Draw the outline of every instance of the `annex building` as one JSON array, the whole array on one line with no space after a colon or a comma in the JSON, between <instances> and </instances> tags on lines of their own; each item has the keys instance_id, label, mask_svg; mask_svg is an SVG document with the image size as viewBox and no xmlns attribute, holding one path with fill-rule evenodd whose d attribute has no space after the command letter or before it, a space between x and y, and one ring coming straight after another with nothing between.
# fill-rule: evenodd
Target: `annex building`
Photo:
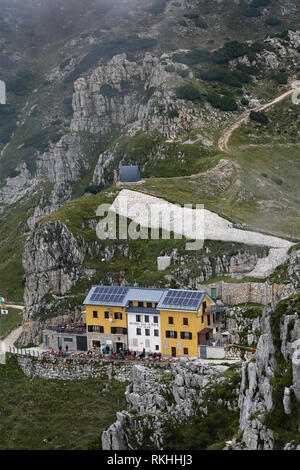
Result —
<instances>
[{"instance_id":1,"label":"annex building","mask_svg":"<svg viewBox=\"0 0 300 470\"><path fill-rule=\"evenodd\" d=\"M160 289L148 288L98 285L92 287L84 302L86 309L86 329L88 348L95 349L111 348L115 352L126 348L140 352L144 349L146 353L160 352L164 355L171 356L198 356L200 344L204 344L212 338L213 328L217 321L218 310L215 301L204 291L195 291L164 288Z\"/></svg>"}]
</instances>

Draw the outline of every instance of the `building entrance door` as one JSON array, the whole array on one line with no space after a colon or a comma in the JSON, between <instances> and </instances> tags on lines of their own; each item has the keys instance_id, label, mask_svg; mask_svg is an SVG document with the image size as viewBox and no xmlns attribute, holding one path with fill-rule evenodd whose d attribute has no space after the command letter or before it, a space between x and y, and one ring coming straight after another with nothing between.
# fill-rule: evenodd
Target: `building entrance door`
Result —
<instances>
[{"instance_id":1,"label":"building entrance door","mask_svg":"<svg viewBox=\"0 0 300 470\"><path fill-rule=\"evenodd\" d=\"M116 352L118 353L120 350L121 348L124 352L124 344L122 343L116 343Z\"/></svg>"},{"instance_id":2,"label":"building entrance door","mask_svg":"<svg viewBox=\"0 0 300 470\"><path fill-rule=\"evenodd\" d=\"M77 350L80 351L86 351L88 350L87 345L87 337L85 336L77 336L76 338L77 346Z\"/></svg>"},{"instance_id":3,"label":"building entrance door","mask_svg":"<svg viewBox=\"0 0 300 470\"><path fill-rule=\"evenodd\" d=\"M176 347L172 347L171 350L172 348L172 357L176 357Z\"/></svg>"}]
</instances>

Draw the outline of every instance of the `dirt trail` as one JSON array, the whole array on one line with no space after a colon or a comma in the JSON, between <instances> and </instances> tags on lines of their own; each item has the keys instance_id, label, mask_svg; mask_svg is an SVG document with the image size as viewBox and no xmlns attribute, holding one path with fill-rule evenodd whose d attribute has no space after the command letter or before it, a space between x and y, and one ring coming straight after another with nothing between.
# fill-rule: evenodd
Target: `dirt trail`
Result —
<instances>
[{"instance_id":1,"label":"dirt trail","mask_svg":"<svg viewBox=\"0 0 300 470\"><path fill-rule=\"evenodd\" d=\"M250 115L251 111L262 111L281 101L296 91L294 87L293 89L287 91L270 102L266 104L258 106L252 110L246 110L223 135L219 140L218 145L219 150L223 152L230 152L229 144L229 140L233 132L245 122L247 121Z\"/></svg>"}]
</instances>

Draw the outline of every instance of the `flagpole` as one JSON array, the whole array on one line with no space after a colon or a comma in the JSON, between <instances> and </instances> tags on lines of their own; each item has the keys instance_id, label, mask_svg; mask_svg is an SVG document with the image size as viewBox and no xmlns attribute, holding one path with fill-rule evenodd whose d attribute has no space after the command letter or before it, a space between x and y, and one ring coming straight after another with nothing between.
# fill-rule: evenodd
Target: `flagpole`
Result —
<instances>
[{"instance_id":1,"label":"flagpole","mask_svg":"<svg viewBox=\"0 0 300 470\"><path fill-rule=\"evenodd\" d=\"M7 299L4 299L4 298L0 296L1 301L0 302L0 312L1 310L0 319L0 341L2 338L2 311L6 308L6 304L5 306L4 301Z\"/></svg>"},{"instance_id":2,"label":"flagpole","mask_svg":"<svg viewBox=\"0 0 300 470\"><path fill-rule=\"evenodd\" d=\"M1 311L0 319L0 342L2 338L2 313ZM1 309L2 311L2 308L3 304L1 302Z\"/></svg>"}]
</instances>

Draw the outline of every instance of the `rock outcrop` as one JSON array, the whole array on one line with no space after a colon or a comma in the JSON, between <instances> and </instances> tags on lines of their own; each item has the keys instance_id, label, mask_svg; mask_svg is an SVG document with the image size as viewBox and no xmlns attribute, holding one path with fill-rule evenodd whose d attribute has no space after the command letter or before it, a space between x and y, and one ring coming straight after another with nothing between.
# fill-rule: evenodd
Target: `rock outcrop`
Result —
<instances>
[{"instance_id":1,"label":"rock outcrop","mask_svg":"<svg viewBox=\"0 0 300 470\"><path fill-rule=\"evenodd\" d=\"M229 442L227 448L237 449L268 450L281 446L295 449L300 443L294 440L295 436L293 431L287 432L284 438L293 440L293 445L288 441L278 444L274 435L274 430L278 434L279 429L272 429L274 421L270 419L275 410L282 409L280 427L289 429L286 425L292 413L291 404L296 401L296 410L300 405L300 363L299 358L300 344L299 293L298 296L285 300L274 306L265 307L261 320L261 326L262 334L258 342L255 358L250 360L243 364L242 373L242 380L239 401L240 415L239 438ZM283 376L286 383L290 382L289 386L282 387Z\"/></svg>"},{"instance_id":2,"label":"rock outcrop","mask_svg":"<svg viewBox=\"0 0 300 470\"><path fill-rule=\"evenodd\" d=\"M192 359L182 358L179 362L156 369L139 366L134 366L132 383L127 387L126 398L128 409L117 414L117 421L102 434L102 450L140 449L146 442L147 448L158 449L164 449L164 429L166 424L185 422L196 413L206 415L207 409L204 403L204 397L219 384L226 383L228 379L224 374L229 368L225 366L209 366L202 364L197 358ZM237 409L237 396L231 402L225 403L230 409Z\"/></svg>"},{"instance_id":3,"label":"rock outcrop","mask_svg":"<svg viewBox=\"0 0 300 470\"><path fill-rule=\"evenodd\" d=\"M30 235L26 243L23 258L23 265L26 278L24 298L26 308L31 310L33 315L37 313L43 299L45 295L50 293L58 296L66 294L76 283L83 273L84 269L83 263L88 252L88 247L84 240L78 241L65 225L58 221L54 221L39 225L35 231Z\"/></svg>"},{"instance_id":4,"label":"rock outcrop","mask_svg":"<svg viewBox=\"0 0 300 470\"><path fill-rule=\"evenodd\" d=\"M289 431L291 424L287 425L299 408L300 404L300 344L299 295L275 305L265 307L258 323L262 333L258 341L256 354L242 364L241 380L229 401L219 398L216 403L222 402L230 409L237 410L239 414L239 424L236 437L226 443L225 449L270 450L276 448L295 449L300 447L297 435L297 421L295 431ZM207 397L212 396L215 388L222 384L229 387L226 377L227 366L209 366L201 364L200 359L183 359L171 365L171 369L150 369L140 366L134 368L132 384L128 386L126 392L127 410L118 413L116 422L102 434L102 445L104 450L139 449L147 443L147 448L156 449L166 449L164 442L166 425L184 423L196 414L204 417L207 413ZM280 426L288 430L278 445L276 423L274 430L270 418L274 412L278 413L278 407L283 411ZM286 386L282 387L282 380L286 374Z\"/></svg>"},{"instance_id":5,"label":"rock outcrop","mask_svg":"<svg viewBox=\"0 0 300 470\"><path fill-rule=\"evenodd\" d=\"M75 91L73 99L73 105L74 113L70 131L76 132L83 131L95 134L99 133L103 134L111 132L114 125L127 126L131 121L135 122L129 125L128 131L129 135L140 130L151 132L155 130L167 137L174 136L179 129L183 130L184 111L180 117L178 113L172 115L171 111L177 110L174 100L174 92L165 84L172 76L176 76L175 67L170 56L166 54L159 58L147 52L141 62L135 62L128 60L127 55L123 53L115 56L105 65L97 67L87 79L81 78L75 82ZM174 72L167 72L166 65L173 65ZM166 109L164 113L158 111L162 108ZM181 65L181 70L187 66ZM182 103L185 111L186 105Z\"/></svg>"}]
</instances>

